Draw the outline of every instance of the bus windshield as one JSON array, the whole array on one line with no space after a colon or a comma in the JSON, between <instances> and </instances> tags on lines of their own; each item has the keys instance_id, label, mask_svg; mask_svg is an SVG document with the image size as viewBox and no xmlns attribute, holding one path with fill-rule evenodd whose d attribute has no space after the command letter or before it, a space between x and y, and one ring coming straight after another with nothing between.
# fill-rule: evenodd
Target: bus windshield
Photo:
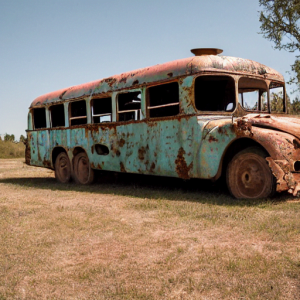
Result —
<instances>
[{"instance_id":1,"label":"bus windshield","mask_svg":"<svg viewBox=\"0 0 300 300\"><path fill-rule=\"evenodd\" d=\"M252 111L269 112L269 106L271 112L276 113L280 113L284 112L285 107L284 102L284 87L281 83L271 82L269 89L270 100L268 106L268 88L266 82L262 80L255 79L243 77L239 81L239 101L243 108L247 110Z\"/></svg>"}]
</instances>

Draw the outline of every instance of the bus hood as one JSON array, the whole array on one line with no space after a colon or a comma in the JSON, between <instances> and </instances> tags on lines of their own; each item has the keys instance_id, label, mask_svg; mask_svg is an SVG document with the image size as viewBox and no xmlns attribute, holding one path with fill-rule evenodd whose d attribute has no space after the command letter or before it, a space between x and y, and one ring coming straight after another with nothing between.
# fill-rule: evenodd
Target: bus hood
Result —
<instances>
[{"instance_id":1,"label":"bus hood","mask_svg":"<svg viewBox=\"0 0 300 300\"><path fill-rule=\"evenodd\" d=\"M300 119L296 116L286 116L266 114L249 114L242 117L222 116L197 116L198 122L203 124L203 138L205 138L210 131L217 127L222 127L229 124L232 124L232 130L236 132L237 135L242 136L252 136L251 127L257 127L270 129L283 132L290 134L299 139L300 139Z\"/></svg>"},{"instance_id":2,"label":"bus hood","mask_svg":"<svg viewBox=\"0 0 300 300\"><path fill-rule=\"evenodd\" d=\"M295 116L290 117L266 114L249 114L235 120L236 127L259 127L271 129L280 131L288 133L300 139L300 119Z\"/></svg>"}]
</instances>

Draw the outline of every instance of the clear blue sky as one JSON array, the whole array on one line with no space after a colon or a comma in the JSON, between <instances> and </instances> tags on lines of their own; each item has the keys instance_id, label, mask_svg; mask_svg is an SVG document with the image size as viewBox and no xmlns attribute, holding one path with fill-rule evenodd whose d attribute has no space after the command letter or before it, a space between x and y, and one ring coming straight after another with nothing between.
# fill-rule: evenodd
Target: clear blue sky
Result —
<instances>
[{"instance_id":1,"label":"clear blue sky","mask_svg":"<svg viewBox=\"0 0 300 300\"><path fill-rule=\"evenodd\" d=\"M76 85L128 71L191 56L190 48L212 47L224 49L224 55L246 58L260 62L279 71L288 79L286 72L294 61L294 54L282 51L274 50L271 43L258 34L260 30L258 0L184 0L155 0L149 1L139 0L0 0L0 134L15 134L17 139L26 132L28 107L37 96L66 87Z\"/></svg>"}]
</instances>

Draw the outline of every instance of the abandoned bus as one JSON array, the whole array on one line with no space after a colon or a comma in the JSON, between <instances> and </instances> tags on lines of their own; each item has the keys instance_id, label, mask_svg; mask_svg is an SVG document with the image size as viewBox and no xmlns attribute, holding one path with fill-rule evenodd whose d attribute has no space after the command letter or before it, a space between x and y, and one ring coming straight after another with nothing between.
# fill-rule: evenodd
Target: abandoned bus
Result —
<instances>
[{"instance_id":1,"label":"abandoned bus","mask_svg":"<svg viewBox=\"0 0 300 300\"><path fill-rule=\"evenodd\" d=\"M58 182L66 183L72 179L81 184L90 184L94 178L94 170L101 170L178 177L184 179L196 178L216 180L221 176L225 176L230 193L237 198L257 198L268 197L276 191L288 191L296 196L300 188L300 120L287 115L284 77L271 68L250 60L218 55L223 51L219 49L192 49L195 56L129 72L88 83L63 89L40 96L33 101L29 107L26 153L26 164L54 169Z\"/></svg>"}]
</instances>

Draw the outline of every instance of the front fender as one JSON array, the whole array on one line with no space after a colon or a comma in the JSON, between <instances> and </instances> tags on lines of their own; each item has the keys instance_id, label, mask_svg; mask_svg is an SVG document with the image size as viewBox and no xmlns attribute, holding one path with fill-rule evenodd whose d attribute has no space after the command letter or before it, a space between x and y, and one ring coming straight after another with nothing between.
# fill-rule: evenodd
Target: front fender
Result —
<instances>
[{"instance_id":1,"label":"front fender","mask_svg":"<svg viewBox=\"0 0 300 300\"><path fill-rule=\"evenodd\" d=\"M203 178L210 179L214 178L217 174L221 163L224 152L228 146L230 144L238 137L234 129L234 125L232 123L228 123L221 126L216 126L209 131L204 137L200 146L198 155L199 159L198 170L199 177Z\"/></svg>"}]
</instances>

